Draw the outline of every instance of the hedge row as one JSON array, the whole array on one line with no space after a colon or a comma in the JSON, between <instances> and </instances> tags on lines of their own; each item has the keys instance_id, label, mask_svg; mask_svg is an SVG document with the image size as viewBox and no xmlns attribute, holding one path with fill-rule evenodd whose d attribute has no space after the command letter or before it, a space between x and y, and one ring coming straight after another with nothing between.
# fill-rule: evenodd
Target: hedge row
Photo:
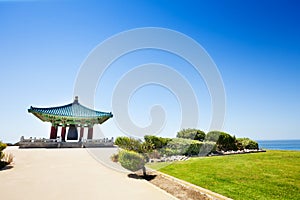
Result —
<instances>
[{"instance_id":1,"label":"hedge row","mask_svg":"<svg viewBox=\"0 0 300 200\"><path fill-rule=\"evenodd\" d=\"M211 131L206 134L202 131L197 129L183 129L177 133L177 138L182 138L186 139L197 140L201 142L215 142L216 144L216 150L221 151L228 151L232 150L237 151L235 150L252 149L258 149L258 143L248 138L242 138L236 139L235 136L231 136L230 134L224 132L218 131ZM193 151L189 151L187 152L192 152L193 154Z\"/></svg>"},{"instance_id":2,"label":"hedge row","mask_svg":"<svg viewBox=\"0 0 300 200\"><path fill-rule=\"evenodd\" d=\"M154 136L148 136L150 135L144 137L144 143L140 140L132 138L126 137L118 137L115 142L120 148L144 154L154 152L152 153L163 155L206 155L211 152L218 151L224 151L250 149L258 149L258 143L248 138L242 138L236 139L235 136L232 136L227 133L218 131L212 131L207 133L204 141L202 141L184 138L173 138L173 139Z\"/></svg>"}]
</instances>

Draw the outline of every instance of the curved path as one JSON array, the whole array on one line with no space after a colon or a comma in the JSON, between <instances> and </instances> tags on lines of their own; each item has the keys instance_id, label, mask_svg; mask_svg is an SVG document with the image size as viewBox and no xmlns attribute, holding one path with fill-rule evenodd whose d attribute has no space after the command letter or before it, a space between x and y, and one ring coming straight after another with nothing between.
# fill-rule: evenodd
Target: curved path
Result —
<instances>
[{"instance_id":1,"label":"curved path","mask_svg":"<svg viewBox=\"0 0 300 200\"><path fill-rule=\"evenodd\" d=\"M2 198L14 200L24 199L37 200L42 199L47 200L58 199L69 200L77 200L87 199L91 200L104 199L132 199L142 200L153 199L162 200L177 199L174 197L144 180L140 180L128 178L126 173L122 173L107 167L101 164L96 160L92 156L86 149L19 149L15 147L8 147L5 151L13 153L14 157L13 167L6 169L0 171L0 178L1 182L0 193Z\"/></svg>"}]
</instances>

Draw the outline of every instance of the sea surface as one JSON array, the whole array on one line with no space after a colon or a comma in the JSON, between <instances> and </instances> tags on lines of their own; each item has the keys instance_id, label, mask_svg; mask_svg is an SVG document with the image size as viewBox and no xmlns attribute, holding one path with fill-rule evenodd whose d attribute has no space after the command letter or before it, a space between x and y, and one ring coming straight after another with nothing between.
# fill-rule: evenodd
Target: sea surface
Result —
<instances>
[{"instance_id":1,"label":"sea surface","mask_svg":"<svg viewBox=\"0 0 300 200\"><path fill-rule=\"evenodd\" d=\"M259 148L265 149L280 150L296 150L300 151L300 140L258 140Z\"/></svg>"}]
</instances>

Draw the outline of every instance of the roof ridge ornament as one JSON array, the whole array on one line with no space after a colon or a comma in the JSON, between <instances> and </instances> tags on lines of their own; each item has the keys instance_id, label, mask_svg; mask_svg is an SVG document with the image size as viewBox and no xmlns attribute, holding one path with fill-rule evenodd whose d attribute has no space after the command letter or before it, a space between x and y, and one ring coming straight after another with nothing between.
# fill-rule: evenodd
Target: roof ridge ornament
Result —
<instances>
[{"instance_id":1,"label":"roof ridge ornament","mask_svg":"<svg viewBox=\"0 0 300 200\"><path fill-rule=\"evenodd\" d=\"M75 96L74 100L73 104L74 103L78 104L79 103L78 96Z\"/></svg>"}]
</instances>

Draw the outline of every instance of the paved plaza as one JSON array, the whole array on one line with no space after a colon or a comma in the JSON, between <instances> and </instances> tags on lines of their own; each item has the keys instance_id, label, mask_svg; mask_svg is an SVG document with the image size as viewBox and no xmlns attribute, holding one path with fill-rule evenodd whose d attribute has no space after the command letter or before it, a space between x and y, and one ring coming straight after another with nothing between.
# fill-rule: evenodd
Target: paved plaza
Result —
<instances>
[{"instance_id":1,"label":"paved plaza","mask_svg":"<svg viewBox=\"0 0 300 200\"><path fill-rule=\"evenodd\" d=\"M0 193L3 198L12 200L27 199L33 200L48 199L78 200L87 199L91 200L102 199L135 199L140 200L155 199L160 200L177 199L164 191L152 185L146 181L128 178L127 173L116 170L103 164L102 161L108 161L108 152L115 150L103 149L103 156L97 159L97 155L101 155L101 149L86 149L80 148L74 149L19 149L16 147L8 147L5 152L11 152L14 156L14 160L13 167L0 171L0 178L1 182Z\"/></svg>"}]
</instances>

